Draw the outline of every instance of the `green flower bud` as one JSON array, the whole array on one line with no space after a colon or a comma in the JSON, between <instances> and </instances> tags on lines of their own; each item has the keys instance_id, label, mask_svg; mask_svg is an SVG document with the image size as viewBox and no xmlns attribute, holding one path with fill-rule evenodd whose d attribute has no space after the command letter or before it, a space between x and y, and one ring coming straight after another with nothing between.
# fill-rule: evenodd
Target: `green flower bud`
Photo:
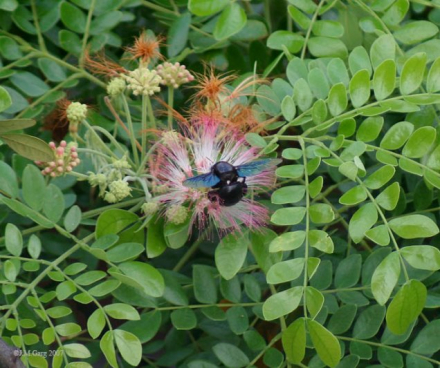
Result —
<instances>
[{"instance_id":1,"label":"green flower bud","mask_svg":"<svg viewBox=\"0 0 440 368\"><path fill-rule=\"evenodd\" d=\"M132 190L129 186L128 182L121 180L117 180L109 184L109 192L115 196L117 201L120 201L130 195L131 190Z\"/></svg>"},{"instance_id":2,"label":"green flower bud","mask_svg":"<svg viewBox=\"0 0 440 368\"><path fill-rule=\"evenodd\" d=\"M107 192L104 197L104 200L109 203L116 203L118 201L116 197L116 196L109 192Z\"/></svg>"},{"instance_id":3,"label":"green flower bud","mask_svg":"<svg viewBox=\"0 0 440 368\"><path fill-rule=\"evenodd\" d=\"M147 202L143 204L141 208L142 212L147 216L152 215L158 211L159 205L157 202Z\"/></svg>"},{"instance_id":4,"label":"green flower bud","mask_svg":"<svg viewBox=\"0 0 440 368\"><path fill-rule=\"evenodd\" d=\"M91 186L106 185L107 181L107 177L103 174L99 174L89 173L89 175L88 180Z\"/></svg>"},{"instance_id":5,"label":"green flower bud","mask_svg":"<svg viewBox=\"0 0 440 368\"><path fill-rule=\"evenodd\" d=\"M118 160L113 159L113 167L117 169L130 169L131 167L127 160L125 156Z\"/></svg>"},{"instance_id":6,"label":"green flower bud","mask_svg":"<svg viewBox=\"0 0 440 368\"><path fill-rule=\"evenodd\" d=\"M186 207L179 205L173 205L166 211L166 215L168 219L171 223L176 224L176 225L184 223L188 216L188 211Z\"/></svg>"},{"instance_id":7,"label":"green flower bud","mask_svg":"<svg viewBox=\"0 0 440 368\"><path fill-rule=\"evenodd\" d=\"M71 124L75 124L74 125L79 123L86 118L87 114L87 105L79 103L80 102L73 102L67 107L66 112L66 114L67 118Z\"/></svg>"},{"instance_id":8,"label":"green flower bud","mask_svg":"<svg viewBox=\"0 0 440 368\"><path fill-rule=\"evenodd\" d=\"M108 83L107 88L107 92L110 97L114 98L123 93L126 87L126 85L125 81L123 77L118 77L114 78Z\"/></svg>"}]
</instances>

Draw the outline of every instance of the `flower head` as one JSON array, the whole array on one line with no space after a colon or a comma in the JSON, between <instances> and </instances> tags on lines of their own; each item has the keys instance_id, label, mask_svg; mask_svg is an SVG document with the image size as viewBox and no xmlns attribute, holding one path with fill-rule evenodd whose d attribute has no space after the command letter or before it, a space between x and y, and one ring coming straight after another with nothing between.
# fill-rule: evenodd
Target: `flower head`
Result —
<instances>
[{"instance_id":1,"label":"flower head","mask_svg":"<svg viewBox=\"0 0 440 368\"><path fill-rule=\"evenodd\" d=\"M73 143L68 144L62 140L58 148L54 142L50 142L49 146L54 152L54 160L49 162L45 162L37 161L35 163L43 168L41 172L44 175L50 175L51 177L55 177L63 175L67 172L69 172L80 163L76 149L76 145Z\"/></svg>"},{"instance_id":2,"label":"flower head","mask_svg":"<svg viewBox=\"0 0 440 368\"><path fill-rule=\"evenodd\" d=\"M156 67L157 72L162 78L161 84L165 85L169 87L177 88L181 85L193 81L194 79L193 75L186 69L185 65L181 65L181 64L177 62L173 64L168 62L166 62Z\"/></svg>"},{"instance_id":3,"label":"flower head","mask_svg":"<svg viewBox=\"0 0 440 368\"><path fill-rule=\"evenodd\" d=\"M192 177L210 172L213 165L221 160L236 166L251 163L257 159L257 149L247 145L243 134L236 130L232 130L221 122L207 114L194 117L190 126L186 126L184 136L173 131L164 133L150 172L158 179L158 187L166 188L167 192L156 195L155 199L163 207L166 218L174 223L182 223L190 216L190 230L194 224L203 229L211 222L222 232L234 230L240 231L242 224L251 229L256 229L268 222L268 211L265 207L250 199L244 197L235 204L230 206L223 205L211 187L192 188L185 185L184 181ZM277 160L273 163L257 174L246 177L246 183L249 191L255 191L274 186L275 182L274 170Z\"/></svg>"},{"instance_id":4,"label":"flower head","mask_svg":"<svg viewBox=\"0 0 440 368\"><path fill-rule=\"evenodd\" d=\"M109 190L105 195L104 200L105 200L110 203L113 203L118 202L131 195L131 190L132 190L129 186L128 182L123 180L117 180L112 182L108 185Z\"/></svg>"},{"instance_id":5,"label":"flower head","mask_svg":"<svg viewBox=\"0 0 440 368\"><path fill-rule=\"evenodd\" d=\"M147 68L142 66L132 71L131 71L126 75L124 77L127 83L127 88L132 90L134 95L141 95L150 96L155 93L160 91L160 84L162 79L155 70L150 70Z\"/></svg>"},{"instance_id":6,"label":"flower head","mask_svg":"<svg viewBox=\"0 0 440 368\"><path fill-rule=\"evenodd\" d=\"M73 102L71 103L70 103L66 110L66 114L67 118L71 125L72 124L78 124L87 117L87 105L77 102Z\"/></svg>"},{"instance_id":7,"label":"flower head","mask_svg":"<svg viewBox=\"0 0 440 368\"><path fill-rule=\"evenodd\" d=\"M111 79L107 86L107 92L110 97L114 98L123 93L126 87L126 83L124 78L122 77L114 77L116 78Z\"/></svg>"},{"instance_id":8,"label":"flower head","mask_svg":"<svg viewBox=\"0 0 440 368\"><path fill-rule=\"evenodd\" d=\"M126 49L131 55L131 59L139 59L145 63L149 63L153 59L164 59L160 52L160 46L163 40L161 37L157 38L153 36L148 34L144 30L140 36L136 38L134 44Z\"/></svg>"}]
</instances>

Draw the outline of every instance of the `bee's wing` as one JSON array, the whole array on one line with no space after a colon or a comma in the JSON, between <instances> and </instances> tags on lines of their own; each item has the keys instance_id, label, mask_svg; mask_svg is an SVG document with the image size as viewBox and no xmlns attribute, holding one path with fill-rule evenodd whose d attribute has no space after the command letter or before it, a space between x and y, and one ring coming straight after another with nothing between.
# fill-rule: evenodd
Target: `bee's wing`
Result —
<instances>
[{"instance_id":1,"label":"bee's wing","mask_svg":"<svg viewBox=\"0 0 440 368\"><path fill-rule=\"evenodd\" d=\"M214 186L220 182L220 180L217 176L212 173L208 173L186 179L183 183L184 186L192 188L210 187Z\"/></svg>"},{"instance_id":2,"label":"bee's wing","mask_svg":"<svg viewBox=\"0 0 440 368\"><path fill-rule=\"evenodd\" d=\"M263 171L271 168L279 164L282 161L279 159L263 159L251 162L250 162L236 167L239 176L244 177L252 176L257 174Z\"/></svg>"}]
</instances>

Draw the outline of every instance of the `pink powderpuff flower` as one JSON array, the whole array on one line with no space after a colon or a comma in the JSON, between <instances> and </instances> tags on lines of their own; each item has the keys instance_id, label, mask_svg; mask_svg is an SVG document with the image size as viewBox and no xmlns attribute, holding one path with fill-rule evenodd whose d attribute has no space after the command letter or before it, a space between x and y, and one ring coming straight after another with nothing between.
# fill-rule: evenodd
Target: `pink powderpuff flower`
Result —
<instances>
[{"instance_id":1,"label":"pink powderpuff flower","mask_svg":"<svg viewBox=\"0 0 440 368\"><path fill-rule=\"evenodd\" d=\"M220 233L225 233L236 230L241 232L241 224L252 230L256 230L267 223L269 218L267 208L249 198L242 198L237 204L230 206L223 206L219 200L215 200L207 194L213 188L192 188L184 185L185 180L192 177L210 172L212 166L219 161L224 161L236 166L250 163L258 159L258 149L248 145L242 132L236 131L209 115L202 114L183 127L184 135L172 131L164 132L156 154L151 165L151 173L157 180L155 201L159 203L168 220L173 221L168 211L173 212L179 207L187 209L190 217L189 232L195 224L200 229L206 228L209 223L213 223ZM248 192L256 192L274 187L276 181L274 172L279 160L272 160L270 164L259 173L255 175L246 177Z\"/></svg>"}]
</instances>

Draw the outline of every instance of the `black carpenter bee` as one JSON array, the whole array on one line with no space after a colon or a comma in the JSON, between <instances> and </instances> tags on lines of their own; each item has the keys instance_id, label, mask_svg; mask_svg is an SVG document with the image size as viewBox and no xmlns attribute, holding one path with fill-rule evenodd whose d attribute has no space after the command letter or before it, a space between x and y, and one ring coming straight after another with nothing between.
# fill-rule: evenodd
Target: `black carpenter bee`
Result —
<instances>
[{"instance_id":1,"label":"black carpenter bee","mask_svg":"<svg viewBox=\"0 0 440 368\"><path fill-rule=\"evenodd\" d=\"M208 198L213 202L218 200L220 205L225 206L233 206L239 202L247 192L248 187L246 183L246 177L255 175L278 164L282 160L274 159L263 159L237 166L234 166L227 162L223 161L219 161L212 166L209 173L199 175L188 179L183 182L185 186L193 188L213 188L208 193Z\"/></svg>"}]
</instances>

